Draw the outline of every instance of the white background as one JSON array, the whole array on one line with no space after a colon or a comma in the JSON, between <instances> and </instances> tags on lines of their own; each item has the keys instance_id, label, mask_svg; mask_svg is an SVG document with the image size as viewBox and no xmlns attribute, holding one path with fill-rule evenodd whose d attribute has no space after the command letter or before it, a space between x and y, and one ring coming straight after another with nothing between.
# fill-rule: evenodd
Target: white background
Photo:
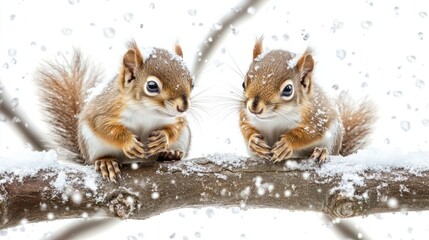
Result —
<instances>
[{"instance_id":1,"label":"white background","mask_svg":"<svg viewBox=\"0 0 429 240\"><path fill-rule=\"evenodd\" d=\"M348 91L357 99L368 96L378 105L378 119L370 147L383 149L398 148L408 151L429 151L429 89L429 43L429 8L426 1L342 1L338 0L320 1L278 1L265 1L260 8L243 10L252 17L233 26L226 26L228 34L215 54L208 62L203 71L195 74L197 78L195 93L209 89L196 100L206 104L209 114L199 111L201 115L198 122L192 121L193 141L190 157L196 157L218 152L246 155L245 147L238 130L236 112L232 111L231 89L241 90L242 77L239 72L245 73L251 61L253 42L260 34L265 36L264 45L271 49L280 48L299 53L308 46L315 48L316 70L316 81L333 97L343 91ZM43 59L52 59L62 54L69 56L74 46L78 47L96 63L105 69L105 75L110 78L117 70L128 39L135 38L141 47L155 46L170 49L178 39L184 51L184 59L190 67L197 58L198 47L210 29L214 27L221 17L232 10L238 1L182 1L50 0L28 1L0 1L0 81L13 97L19 108L25 112L44 136L47 130L37 105L37 92L32 80L32 75ZM233 209L208 209L198 210L179 210L144 221L127 221L104 232L110 237L113 231L121 240L133 235L138 240L143 232L143 239L168 239L176 231L175 239L213 239L226 238L227 229L235 233L230 238L261 239L269 235L271 239L284 239L288 234L300 239L302 233L304 238L317 238L332 239L331 229L326 227L319 214L301 213L265 209L233 212ZM354 220L374 239L405 239L420 238L428 235L428 228L422 219L428 214L398 214ZM25 144L13 131L9 123L0 114L0 149L22 148ZM54 232L52 225L28 225L23 233L18 229L1 232L11 239L20 239L32 232L38 237L43 235L47 229ZM369 230L375 224L379 225L376 230ZM58 223L56 228L66 223ZM206 215L207 211L215 213Z\"/></svg>"}]
</instances>

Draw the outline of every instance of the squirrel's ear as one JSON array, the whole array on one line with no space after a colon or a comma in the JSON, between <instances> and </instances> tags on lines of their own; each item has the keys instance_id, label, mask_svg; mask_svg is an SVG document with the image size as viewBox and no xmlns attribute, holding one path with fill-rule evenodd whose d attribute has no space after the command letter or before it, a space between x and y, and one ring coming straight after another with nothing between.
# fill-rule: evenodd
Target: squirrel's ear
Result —
<instances>
[{"instance_id":1,"label":"squirrel's ear","mask_svg":"<svg viewBox=\"0 0 429 240\"><path fill-rule=\"evenodd\" d=\"M136 53L133 49L129 49L125 54L123 58L123 63L126 68L131 71L133 71L136 67L137 63L136 62Z\"/></svg>"},{"instance_id":2,"label":"squirrel's ear","mask_svg":"<svg viewBox=\"0 0 429 240\"><path fill-rule=\"evenodd\" d=\"M182 58L183 58L183 52L181 47L177 42L175 45L175 49L174 49L176 54Z\"/></svg>"},{"instance_id":3,"label":"squirrel's ear","mask_svg":"<svg viewBox=\"0 0 429 240\"><path fill-rule=\"evenodd\" d=\"M140 53L133 49L129 49L125 54L123 58L123 63L124 65L128 70L133 72L142 65L143 61L143 60Z\"/></svg>"},{"instance_id":4,"label":"squirrel's ear","mask_svg":"<svg viewBox=\"0 0 429 240\"><path fill-rule=\"evenodd\" d=\"M256 42L253 49L253 59L254 59L260 55L263 51L263 47L262 44L263 40L263 36L261 36Z\"/></svg>"},{"instance_id":5,"label":"squirrel's ear","mask_svg":"<svg viewBox=\"0 0 429 240\"><path fill-rule=\"evenodd\" d=\"M311 88L312 81L311 78L311 74L313 70L314 66L314 61L312 56L310 52L306 51L300 58L297 63L297 67L300 75L300 82L303 87L306 91L307 93L310 92Z\"/></svg>"},{"instance_id":6,"label":"squirrel's ear","mask_svg":"<svg viewBox=\"0 0 429 240\"><path fill-rule=\"evenodd\" d=\"M129 49L125 54L123 58L124 76L124 81L123 85L125 86L126 85L135 79L136 72L138 68L142 65L143 61L140 52L137 51L133 49Z\"/></svg>"}]
</instances>

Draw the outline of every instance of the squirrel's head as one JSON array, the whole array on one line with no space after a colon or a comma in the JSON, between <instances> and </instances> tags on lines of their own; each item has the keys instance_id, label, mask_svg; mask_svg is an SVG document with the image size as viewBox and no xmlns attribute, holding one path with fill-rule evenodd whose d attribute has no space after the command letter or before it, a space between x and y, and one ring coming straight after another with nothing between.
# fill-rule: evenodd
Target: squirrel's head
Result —
<instances>
[{"instance_id":1,"label":"squirrel's head","mask_svg":"<svg viewBox=\"0 0 429 240\"><path fill-rule=\"evenodd\" d=\"M181 47L176 43L174 54L164 49L155 48L145 49L141 52L133 40L128 46L129 48L123 57L122 69L120 79L120 89L124 92L126 96L130 96L135 100L142 104L147 108L151 108L158 111L162 114L172 117L185 113L190 108L190 96L193 85L193 80L188 69L185 65L182 59L183 55Z\"/></svg>"},{"instance_id":2,"label":"squirrel's head","mask_svg":"<svg viewBox=\"0 0 429 240\"><path fill-rule=\"evenodd\" d=\"M305 101L309 99L312 88L312 73L314 66L314 62L310 50L308 50L298 57L288 51L280 50L274 50L263 53L262 42L262 37L256 43L253 50L253 60L245 77L243 85L244 91L244 107L246 107L249 116L253 116L259 119L269 119L280 116L288 118L288 114L296 116L300 111L301 107L305 105Z\"/></svg>"}]
</instances>

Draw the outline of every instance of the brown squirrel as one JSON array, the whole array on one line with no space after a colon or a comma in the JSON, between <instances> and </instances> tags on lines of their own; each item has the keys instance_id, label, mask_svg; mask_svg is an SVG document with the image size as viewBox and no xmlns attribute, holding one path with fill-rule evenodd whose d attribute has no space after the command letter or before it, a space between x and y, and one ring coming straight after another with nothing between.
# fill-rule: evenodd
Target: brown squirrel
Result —
<instances>
[{"instance_id":1,"label":"brown squirrel","mask_svg":"<svg viewBox=\"0 0 429 240\"><path fill-rule=\"evenodd\" d=\"M315 63L313 59L311 50L307 49L298 59L292 53L282 50L274 50L263 53L262 38L256 41L253 51L253 61L250 66L243 84L244 92L244 98L240 113L240 123L241 131L248 146L250 153L259 157L277 162L292 158L309 158L314 159L320 163L325 161L330 154L346 156L365 146L373 124L375 120L374 108L372 102L365 100L356 105L346 98L338 98L338 109L330 100L323 91L313 80L313 72Z\"/></svg>"},{"instance_id":2,"label":"brown squirrel","mask_svg":"<svg viewBox=\"0 0 429 240\"><path fill-rule=\"evenodd\" d=\"M89 164L95 164L96 170L111 181L116 182L116 178L120 176L119 164L125 162L130 159L155 157L159 160L179 160L187 154L190 143L190 130L184 115L190 106L190 94L193 87L193 80L188 69L183 62L183 55L181 47L176 43L175 54L164 49L156 48L145 49L142 54L135 41L129 41L128 50L122 58L122 65L116 78L106 82L103 89L94 89L95 83L101 78L99 72L95 69L90 67L79 51L74 51L72 62L65 64L49 62L38 71L36 79L41 89L42 106L49 124L56 139L56 146L64 149L73 155L75 160ZM92 88L92 93L87 92Z\"/></svg>"}]
</instances>

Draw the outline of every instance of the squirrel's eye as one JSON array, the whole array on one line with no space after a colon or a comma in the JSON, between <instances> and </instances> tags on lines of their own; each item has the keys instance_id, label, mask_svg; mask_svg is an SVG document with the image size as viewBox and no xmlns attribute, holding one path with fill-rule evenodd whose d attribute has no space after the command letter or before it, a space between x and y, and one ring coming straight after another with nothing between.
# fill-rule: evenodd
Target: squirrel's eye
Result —
<instances>
[{"instance_id":1,"label":"squirrel's eye","mask_svg":"<svg viewBox=\"0 0 429 240\"><path fill-rule=\"evenodd\" d=\"M145 84L144 89L145 93L150 96L154 96L159 94L161 91L162 86L160 81L159 80L159 79L154 76L150 76Z\"/></svg>"},{"instance_id":2,"label":"squirrel's eye","mask_svg":"<svg viewBox=\"0 0 429 240\"><path fill-rule=\"evenodd\" d=\"M289 85L286 85L282 92L282 96L287 97L291 96L293 92L293 88L292 84L287 84Z\"/></svg>"},{"instance_id":3,"label":"squirrel's eye","mask_svg":"<svg viewBox=\"0 0 429 240\"><path fill-rule=\"evenodd\" d=\"M245 89L245 82L243 82L242 85L243 89Z\"/></svg>"},{"instance_id":4,"label":"squirrel's eye","mask_svg":"<svg viewBox=\"0 0 429 240\"><path fill-rule=\"evenodd\" d=\"M284 100L288 100L292 98L294 93L294 90L293 85L291 80L287 80L283 85L283 87L281 91L281 96Z\"/></svg>"},{"instance_id":5,"label":"squirrel's eye","mask_svg":"<svg viewBox=\"0 0 429 240\"><path fill-rule=\"evenodd\" d=\"M287 84L284 88L282 92L282 97L290 97L293 93L293 88L292 84Z\"/></svg>"},{"instance_id":6,"label":"squirrel's eye","mask_svg":"<svg viewBox=\"0 0 429 240\"><path fill-rule=\"evenodd\" d=\"M146 90L147 88L148 92L153 93L157 93L159 92L159 88L158 84L154 81L151 81L147 82Z\"/></svg>"}]
</instances>

